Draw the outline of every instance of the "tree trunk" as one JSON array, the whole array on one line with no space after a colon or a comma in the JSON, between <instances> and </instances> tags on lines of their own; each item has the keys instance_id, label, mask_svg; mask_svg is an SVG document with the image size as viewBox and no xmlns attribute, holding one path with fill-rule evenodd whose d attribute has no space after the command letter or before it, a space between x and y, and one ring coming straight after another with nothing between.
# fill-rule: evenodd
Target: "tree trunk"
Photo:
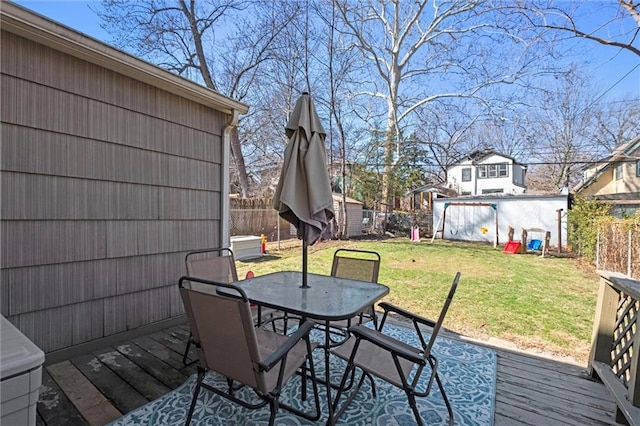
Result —
<instances>
[{"instance_id":1,"label":"tree trunk","mask_svg":"<svg viewBox=\"0 0 640 426\"><path fill-rule=\"evenodd\" d=\"M241 198L249 198L251 194L250 191L250 182L245 163L241 150L241 146L237 129L237 127L234 127L231 132L230 138L231 142L231 154L238 173L238 177L241 190Z\"/></svg>"}]
</instances>

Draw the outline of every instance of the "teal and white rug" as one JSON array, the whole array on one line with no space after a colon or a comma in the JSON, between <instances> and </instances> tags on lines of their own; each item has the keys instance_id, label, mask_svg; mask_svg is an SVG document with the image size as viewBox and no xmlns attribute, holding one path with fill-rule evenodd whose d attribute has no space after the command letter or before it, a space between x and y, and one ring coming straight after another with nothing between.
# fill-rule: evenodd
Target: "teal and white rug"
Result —
<instances>
[{"instance_id":1,"label":"teal and white rug","mask_svg":"<svg viewBox=\"0 0 640 426\"><path fill-rule=\"evenodd\" d=\"M495 352L489 349L460 341L439 337L433 351L439 362L439 373L453 409L455 425L493 425L497 361ZM370 383L366 381L359 393L340 418L338 424L349 425L408 425L416 423L403 391L376 378L377 397L372 397ZM110 426L147 425L151 426L184 424L189 407L196 378L194 374L181 386L169 393L135 410L112 422ZM203 389L200 393L191 425L256 425L267 424L269 417L268 405L259 410L250 410ZM431 393L427 398L417 398L419 409L425 424L433 425L448 424L448 414L439 390L434 383ZM283 390L282 401L301 408L299 377L293 377ZM419 345L414 331L387 323L384 332L415 346ZM276 418L276 425L307 425L312 423L280 408ZM331 361L332 381L338 384L346 363L333 355ZM320 349L314 352L315 373L320 377L324 377L324 356ZM319 385L322 418L316 424L326 424L326 391L323 385ZM226 382L219 375L210 373L205 380L224 388ZM257 397L249 389L244 389L236 395L256 401ZM314 339L323 339L323 334L314 330ZM309 390L307 407L311 407L313 399ZM429 373L422 375L428 379Z\"/></svg>"}]
</instances>

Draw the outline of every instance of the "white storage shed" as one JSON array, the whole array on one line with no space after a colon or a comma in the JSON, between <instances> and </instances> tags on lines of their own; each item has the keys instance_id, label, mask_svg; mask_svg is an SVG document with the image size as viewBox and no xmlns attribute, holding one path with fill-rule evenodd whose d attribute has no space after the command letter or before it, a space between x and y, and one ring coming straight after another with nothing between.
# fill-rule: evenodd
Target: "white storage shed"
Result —
<instances>
[{"instance_id":1,"label":"white storage shed","mask_svg":"<svg viewBox=\"0 0 640 426\"><path fill-rule=\"evenodd\" d=\"M363 203L357 200L347 197L346 198L346 223L347 225L346 230L347 234L345 237L349 238L362 235L363 225ZM335 215L337 230L341 229L341 224L344 223L342 206L343 200L343 194L333 194L333 204Z\"/></svg>"}]
</instances>

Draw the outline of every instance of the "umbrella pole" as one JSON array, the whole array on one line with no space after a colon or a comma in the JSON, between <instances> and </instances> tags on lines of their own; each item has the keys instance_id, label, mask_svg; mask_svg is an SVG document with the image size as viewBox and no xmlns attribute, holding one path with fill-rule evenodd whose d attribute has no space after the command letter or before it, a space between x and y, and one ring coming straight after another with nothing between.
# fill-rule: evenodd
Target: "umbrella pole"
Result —
<instances>
[{"instance_id":1,"label":"umbrella pole","mask_svg":"<svg viewBox=\"0 0 640 426\"><path fill-rule=\"evenodd\" d=\"M306 230L306 226L303 225L302 230L302 239L303 243L302 258L302 284L301 288L308 288L307 275L307 251Z\"/></svg>"}]
</instances>

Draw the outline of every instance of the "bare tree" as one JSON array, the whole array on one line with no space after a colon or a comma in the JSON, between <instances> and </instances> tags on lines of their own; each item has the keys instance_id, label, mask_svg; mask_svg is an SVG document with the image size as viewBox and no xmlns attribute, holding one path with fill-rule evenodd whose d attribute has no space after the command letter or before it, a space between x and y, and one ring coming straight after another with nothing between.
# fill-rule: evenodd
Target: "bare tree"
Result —
<instances>
[{"instance_id":1,"label":"bare tree","mask_svg":"<svg viewBox=\"0 0 640 426\"><path fill-rule=\"evenodd\" d=\"M541 94L538 110L531 113L534 117L529 137L530 149L533 161L544 169L550 182L557 189L572 187L578 180L584 164L597 160L602 154L602 150L594 141L596 130L595 112L599 107L594 103L595 96L586 79L574 68L566 73L563 78L549 83L550 88Z\"/></svg>"},{"instance_id":2,"label":"bare tree","mask_svg":"<svg viewBox=\"0 0 640 426\"><path fill-rule=\"evenodd\" d=\"M581 40L589 40L600 44L625 50L634 54L640 56L640 4L635 0L618 0L613 4L599 4L597 14L593 14L593 9L586 1L569 1L531 0L518 7L518 11L526 15L531 26L545 31L549 30L570 35ZM587 13L590 19L584 19Z\"/></svg>"},{"instance_id":3,"label":"bare tree","mask_svg":"<svg viewBox=\"0 0 640 426\"><path fill-rule=\"evenodd\" d=\"M608 153L612 152L617 146L627 142L636 136L640 134L640 112L637 99L619 99L604 103L599 110L594 112L597 127L594 142L603 152Z\"/></svg>"},{"instance_id":4,"label":"bare tree","mask_svg":"<svg viewBox=\"0 0 640 426\"><path fill-rule=\"evenodd\" d=\"M512 26L512 18L499 13L502 2L470 1L454 0L439 2L424 0L407 2L403 1L370 0L356 3L342 0L334 0L341 14L344 31L369 65L369 74L362 74L359 95L383 100L386 123L385 164L385 196L389 203L392 192L389 180L403 145L403 135L414 117L415 112L429 104L450 98L482 99L482 90L495 85L516 82L533 63L542 64L542 53L531 48L534 43L516 36L518 26ZM484 108L491 110L488 103Z\"/></svg>"},{"instance_id":5,"label":"bare tree","mask_svg":"<svg viewBox=\"0 0 640 426\"><path fill-rule=\"evenodd\" d=\"M175 73L197 80L214 90L241 101L246 100L255 84L262 64L273 58L272 46L283 30L297 14L297 2L276 3L277 8L259 1L217 0L140 0L133 2L126 0L102 0L103 9L97 11L103 22L103 27L115 35L118 46L134 50L139 55ZM243 198L249 196L251 184L242 148L241 138L235 130L231 136L231 153ZM239 12L243 13L244 19L238 24Z\"/></svg>"}]
</instances>

